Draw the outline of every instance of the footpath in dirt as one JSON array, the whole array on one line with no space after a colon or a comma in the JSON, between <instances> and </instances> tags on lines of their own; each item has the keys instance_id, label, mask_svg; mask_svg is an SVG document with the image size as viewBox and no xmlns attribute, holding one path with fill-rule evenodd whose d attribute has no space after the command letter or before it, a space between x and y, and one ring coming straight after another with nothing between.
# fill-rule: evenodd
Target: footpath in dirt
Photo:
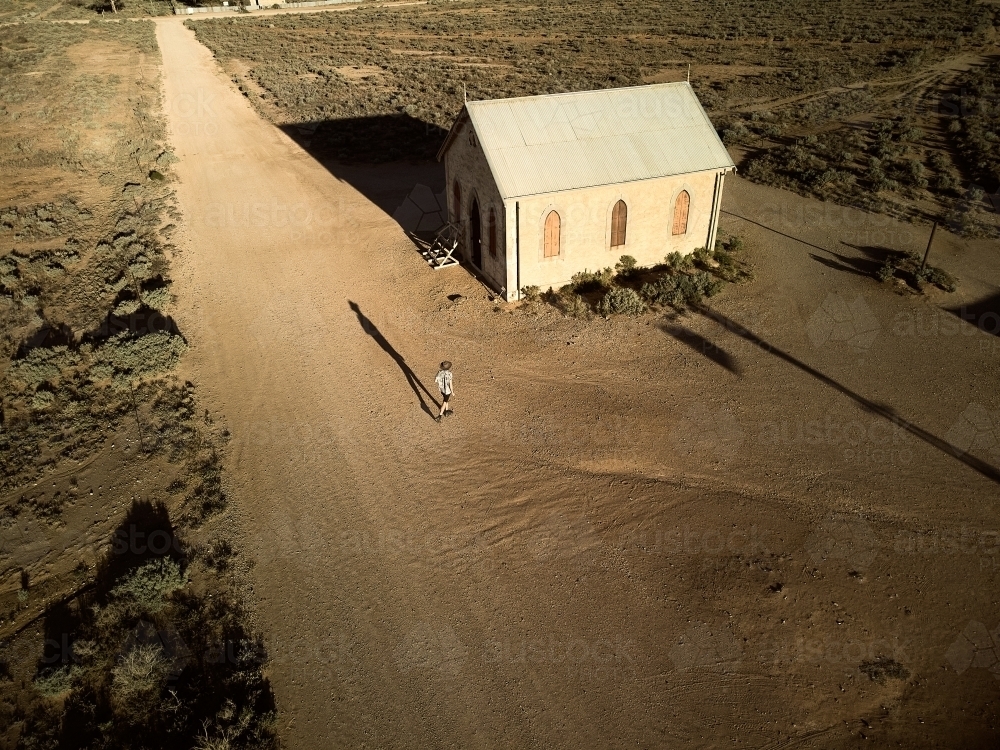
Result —
<instances>
[{"instance_id":1,"label":"footpath in dirt","mask_svg":"<svg viewBox=\"0 0 1000 750\"><path fill-rule=\"evenodd\" d=\"M156 23L184 229L178 240L178 321L193 346L184 367L233 435L225 467L245 550L255 565L250 585L271 661L282 739L288 748L705 746L732 738L752 747L788 741L802 747L847 747L862 732L980 737L975 720L953 728L961 705L985 712L986 669L956 675L944 655L970 620L997 621L987 570L964 557L959 565L935 565L892 542L918 528L994 528L993 482L906 431L879 432L905 460L866 458L870 445L805 444L788 436L789 408L826 424L882 424L842 394L707 320L686 323L717 340L742 366L728 372L650 324L530 320L493 309L464 269L430 272L393 219L258 116L178 18ZM836 340L816 355L803 324L829 292L857 297L857 277L824 273L797 245L767 236L779 257L760 273L782 273L784 299L770 306L767 292L734 292L727 310L854 389L891 405L941 435L966 405L935 397L935 383L908 370L909 344L883 333L878 357L839 357ZM939 377L966 395L976 389L967 341L943 341ZM433 373L445 357L456 362L456 415L435 425ZM729 208L748 216L766 189L735 186ZM886 294L871 315L889 321L900 301Z\"/></svg>"}]
</instances>

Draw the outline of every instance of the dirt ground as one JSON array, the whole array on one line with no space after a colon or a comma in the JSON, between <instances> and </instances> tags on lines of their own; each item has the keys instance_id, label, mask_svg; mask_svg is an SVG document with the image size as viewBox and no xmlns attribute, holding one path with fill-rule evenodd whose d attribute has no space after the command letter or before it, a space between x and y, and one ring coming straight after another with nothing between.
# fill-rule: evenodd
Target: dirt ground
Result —
<instances>
[{"instance_id":1,"label":"dirt ground","mask_svg":"<svg viewBox=\"0 0 1000 750\"><path fill-rule=\"evenodd\" d=\"M1000 402L996 391L999 338L986 317L971 324L944 310L997 295L996 245L937 233L934 258L962 281L956 295L895 293L856 270L870 247L923 250L927 230L733 179L727 186L723 229L745 237L757 279L711 300L712 314L581 321L500 306L463 268L430 271L385 207L418 181L434 186L439 170L325 167L255 112L207 51L177 19L157 22L171 144L178 158L177 319L192 346L182 368L233 435L224 470L242 544L256 563L248 584L269 651L282 740L287 747L854 747L862 744L979 747L998 741L998 621ZM455 362L456 415L435 424L433 374L444 357Z\"/></svg>"}]
</instances>

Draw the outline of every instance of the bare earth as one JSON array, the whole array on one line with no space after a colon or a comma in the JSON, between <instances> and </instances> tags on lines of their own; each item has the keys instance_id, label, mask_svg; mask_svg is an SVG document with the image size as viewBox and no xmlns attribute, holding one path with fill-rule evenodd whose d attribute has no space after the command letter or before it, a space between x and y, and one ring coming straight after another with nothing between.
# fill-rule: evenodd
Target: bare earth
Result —
<instances>
[{"instance_id":1,"label":"bare earth","mask_svg":"<svg viewBox=\"0 0 1000 750\"><path fill-rule=\"evenodd\" d=\"M885 744L975 746L997 740L999 682L963 635L1000 624L996 499L1000 428L997 382L1000 341L939 309L997 294L996 250L938 233L937 263L964 279L958 295L922 299L894 293L844 268L863 245L922 250L927 231L734 180L727 194L725 228L747 237L758 280L712 299L712 307L765 340L763 345L696 313L676 321L671 336L658 318L584 321L499 309L463 268L430 272L392 217L257 115L179 18L157 24L183 225L177 269L178 322L192 344L186 373L233 433L226 469L252 571L257 614L268 645L283 742L288 747L855 747L864 736ZM425 410L437 365L445 357L455 362L456 415L436 425ZM732 216L741 215L817 246L811 247ZM975 455L957 456L936 441L946 439Z\"/></svg>"}]
</instances>

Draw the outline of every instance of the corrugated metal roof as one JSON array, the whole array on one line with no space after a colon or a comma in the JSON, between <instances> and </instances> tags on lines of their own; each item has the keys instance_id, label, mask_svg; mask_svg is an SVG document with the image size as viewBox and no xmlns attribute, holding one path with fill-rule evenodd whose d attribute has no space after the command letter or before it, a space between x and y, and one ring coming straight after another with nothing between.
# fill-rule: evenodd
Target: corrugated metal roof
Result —
<instances>
[{"instance_id":1,"label":"corrugated metal roof","mask_svg":"<svg viewBox=\"0 0 1000 750\"><path fill-rule=\"evenodd\" d=\"M688 82L507 99L468 102L465 106L504 199L716 169L734 168L734 164Z\"/></svg>"}]
</instances>

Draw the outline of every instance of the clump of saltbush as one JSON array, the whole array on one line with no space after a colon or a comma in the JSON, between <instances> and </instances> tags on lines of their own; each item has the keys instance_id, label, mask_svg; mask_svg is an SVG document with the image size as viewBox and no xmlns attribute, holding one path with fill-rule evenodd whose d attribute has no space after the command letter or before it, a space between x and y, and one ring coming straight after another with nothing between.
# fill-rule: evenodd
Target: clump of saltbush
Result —
<instances>
[{"instance_id":1,"label":"clump of saltbush","mask_svg":"<svg viewBox=\"0 0 1000 750\"><path fill-rule=\"evenodd\" d=\"M723 285L721 281L713 278L706 272L698 272L693 274L679 274L675 276L665 275L653 283L648 283L644 285L641 291L643 297L651 304L675 307L680 307L686 304L697 304L705 297L712 297L720 291Z\"/></svg>"},{"instance_id":2,"label":"clump of saltbush","mask_svg":"<svg viewBox=\"0 0 1000 750\"><path fill-rule=\"evenodd\" d=\"M124 333L110 338L94 351L94 364L91 370L94 377L99 379L110 378L116 387L124 387L135 379L147 377L167 372L173 369L187 348L187 344L181 336L163 332L157 332L134 338Z\"/></svg>"},{"instance_id":3,"label":"clump of saltbush","mask_svg":"<svg viewBox=\"0 0 1000 750\"><path fill-rule=\"evenodd\" d=\"M623 314L633 316L639 316L647 310L647 305L635 290L625 287L616 287L607 293L598 305L598 312L606 318L613 314Z\"/></svg>"},{"instance_id":4,"label":"clump of saltbush","mask_svg":"<svg viewBox=\"0 0 1000 750\"><path fill-rule=\"evenodd\" d=\"M187 580L178 563L166 556L151 561L135 569L110 591L111 597L127 607L146 613L154 613L160 611L165 605L165 596L184 587Z\"/></svg>"},{"instance_id":5,"label":"clump of saltbush","mask_svg":"<svg viewBox=\"0 0 1000 750\"><path fill-rule=\"evenodd\" d=\"M586 270L573 275L571 279L570 287L575 294L584 294L608 290L612 285L615 275L615 270L609 267L599 271L593 272Z\"/></svg>"}]
</instances>

